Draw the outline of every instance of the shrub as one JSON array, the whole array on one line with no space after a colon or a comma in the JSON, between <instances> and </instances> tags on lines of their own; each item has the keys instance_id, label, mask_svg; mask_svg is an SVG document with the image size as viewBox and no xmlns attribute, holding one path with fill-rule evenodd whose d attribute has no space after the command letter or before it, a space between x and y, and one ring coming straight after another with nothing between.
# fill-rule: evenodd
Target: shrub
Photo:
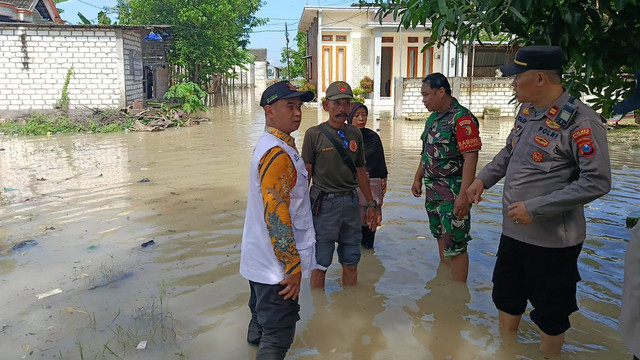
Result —
<instances>
[{"instance_id":1,"label":"shrub","mask_svg":"<svg viewBox=\"0 0 640 360\"><path fill-rule=\"evenodd\" d=\"M180 103L180 108L188 114L198 110L206 110L207 107L204 104L204 98L208 95L198 85L192 82L185 82L170 87L163 97L166 99L177 99Z\"/></svg>"},{"instance_id":2,"label":"shrub","mask_svg":"<svg viewBox=\"0 0 640 360\"><path fill-rule=\"evenodd\" d=\"M365 102L365 98L362 96L358 95L354 97L351 101L353 103L358 102L364 104Z\"/></svg>"},{"instance_id":3,"label":"shrub","mask_svg":"<svg viewBox=\"0 0 640 360\"><path fill-rule=\"evenodd\" d=\"M354 96L358 96L366 94L369 94L364 89L360 87L355 87L357 88L353 88L353 92Z\"/></svg>"},{"instance_id":4,"label":"shrub","mask_svg":"<svg viewBox=\"0 0 640 360\"><path fill-rule=\"evenodd\" d=\"M373 92L373 81L370 77L366 76L360 81L360 88L362 88L366 95Z\"/></svg>"}]
</instances>

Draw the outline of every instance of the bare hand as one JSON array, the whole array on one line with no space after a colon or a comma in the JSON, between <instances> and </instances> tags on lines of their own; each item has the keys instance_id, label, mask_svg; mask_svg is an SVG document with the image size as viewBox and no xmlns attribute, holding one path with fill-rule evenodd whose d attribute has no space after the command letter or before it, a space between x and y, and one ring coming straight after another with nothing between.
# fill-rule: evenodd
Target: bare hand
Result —
<instances>
[{"instance_id":1,"label":"bare hand","mask_svg":"<svg viewBox=\"0 0 640 360\"><path fill-rule=\"evenodd\" d=\"M414 179L414 180L413 184L411 188L412 194L416 197L420 197L422 194L422 180L420 179Z\"/></svg>"},{"instance_id":2,"label":"bare hand","mask_svg":"<svg viewBox=\"0 0 640 360\"><path fill-rule=\"evenodd\" d=\"M466 194L460 194L460 195L456 197L456 199L454 203L454 215L460 220L464 219L469 213L470 210L469 205Z\"/></svg>"},{"instance_id":3,"label":"bare hand","mask_svg":"<svg viewBox=\"0 0 640 360\"><path fill-rule=\"evenodd\" d=\"M524 202L520 201L509 205L508 210L507 216L517 224L522 225L527 225L532 224L533 220L526 209Z\"/></svg>"},{"instance_id":4,"label":"bare hand","mask_svg":"<svg viewBox=\"0 0 640 360\"><path fill-rule=\"evenodd\" d=\"M367 222L369 229L373 232L375 232L377 228L378 221L377 216L377 212L374 210L377 208L371 207L367 207Z\"/></svg>"},{"instance_id":5,"label":"bare hand","mask_svg":"<svg viewBox=\"0 0 640 360\"><path fill-rule=\"evenodd\" d=\"M479 179L475 179L467 189L466 191L467 201L473 204L478 204L482 199L481 194L483 193L484 189L484 185L483 181Z\"/></svg>"},{"instance_id":6,"label":"bare hand","mask_svg":"<svg viewBox=\"0 0 640 360\"><path fill-rule=\"evenodd\" d=\"M284 299L287 300L291 298L296 301L300 291L300 286L302 277L302 273L300 271L294 274L289 274L285 275L285 279L278 284L287 286L277 294L284 296Z\"/></svg>"}]
</instances>

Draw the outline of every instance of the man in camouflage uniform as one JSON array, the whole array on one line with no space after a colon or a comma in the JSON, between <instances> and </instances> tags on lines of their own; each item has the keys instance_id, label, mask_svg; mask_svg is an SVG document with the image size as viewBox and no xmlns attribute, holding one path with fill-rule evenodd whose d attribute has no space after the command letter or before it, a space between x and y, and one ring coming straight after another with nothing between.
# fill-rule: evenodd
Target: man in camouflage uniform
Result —
<instances>
[{"instance_id":1,"label":"man in camouflage uniform","mask_svg":"<svg viewBox=\"0 0 640 360\"><path fill-rule=\"evenodd\" d=\"M421 137L423 144L420 163L416 172L412 188L413 195L419 198L422 194L422 184L424 180L426 196L425 206L429 219L430 229L438 243L440 260L451 265L453 277L456 281L466 282L469 262L467 251L467 242L471 239L469 235L470 225L470 204L465 194L466 189L474 179L479 152L481 145L477 119L452 96L449 82L441 73L433 73L424 78L421 93L425 107L432 112L426 123L425 129Z\"/></svg>"}]
</instances>

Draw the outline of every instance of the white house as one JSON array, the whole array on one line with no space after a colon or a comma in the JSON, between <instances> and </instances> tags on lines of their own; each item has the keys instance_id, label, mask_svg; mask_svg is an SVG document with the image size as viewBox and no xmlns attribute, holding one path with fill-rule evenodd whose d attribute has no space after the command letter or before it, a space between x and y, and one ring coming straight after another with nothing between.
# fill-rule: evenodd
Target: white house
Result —
<instances>
[{"instance_id":1,"label":"white house","mask_svg":"<svg viewBox=\"0 0 640 360\"><path fill-rule=\"evenodd\" d=\"M508 79L496 79L492 73L495 68L509 61L509 56L498 56L496 64L481 60L489 58L481 51L470 58L478 59L476 67L490 65L494 68L484 68L474 76L492 76L490 88L497 87L499 98L487 97L472 99L474 81L466 76L472 73L468 59L470 50L465 47L464 56L453 42L448 42L440 47L434 46L423 50L424 45L431 40L430 23L415 29L405 29L390 17L385 17L381 23L376 14L377 7L361 8L355 5L350 7L332 6L306 6L301 16L298 29L307 34L307 81L316 86L319 99L325 95L327 86L335 80L347 81L353 87L359 86L360 80L367 76L373 79L374 90L370 97L371 104L380 109L390 109L397 116L426 111L419 98L420 79L431 73L440 72L449 78L455 90L453 94L463 101L466 95L470 103L476 103L476 112L493 105L503 108L503 113L513 113L513 105L509 104L511 93ZM490 51L497 51L494 45ZM504 48L497 53L505 53Z\"/></svg>"}]
</instances>

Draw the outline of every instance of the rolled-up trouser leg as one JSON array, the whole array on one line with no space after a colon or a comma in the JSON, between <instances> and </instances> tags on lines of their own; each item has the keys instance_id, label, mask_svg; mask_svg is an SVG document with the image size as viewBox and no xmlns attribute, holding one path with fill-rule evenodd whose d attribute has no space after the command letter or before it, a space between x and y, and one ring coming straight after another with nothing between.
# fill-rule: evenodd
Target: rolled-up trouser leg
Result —
<instances>
[{"instance_id":1,"label":"rolled-up trouser leg","mask_svg":"<svg viewBox=\"0 0 640 360\"><path fill-rule=\"evenodd\" d=\"M295 324L285 328L262 328L262 338L256 356L256 360L283 360L285 357L293 341L296 327Z\"/></svg>"}]
</instances>

